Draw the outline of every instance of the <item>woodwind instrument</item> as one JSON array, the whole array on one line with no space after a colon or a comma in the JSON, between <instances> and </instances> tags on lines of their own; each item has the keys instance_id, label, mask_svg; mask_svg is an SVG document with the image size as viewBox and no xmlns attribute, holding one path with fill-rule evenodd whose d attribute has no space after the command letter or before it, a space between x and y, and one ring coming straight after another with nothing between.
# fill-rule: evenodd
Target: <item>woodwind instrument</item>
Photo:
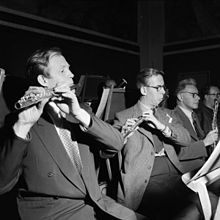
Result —
<instances>
[{"instance_id":1,"label":"woodwind instrument","mask_svg":"<svg viewBox=\"0 0 220 220\"><path fill-rule=\"evenodd\" d=\"M218 111L219 103L217 99L215 99L214 102L213 118L212 121L212 130L218 129L217 122L217 115ZM216 144L216 143L215 141L212 145L212 150L215 148Z\"/></svg>"},{"instance_id":2,"label":"woodwind instrument","mask_svg":"<svg viewBox=\"0 0 220 220\"><path fill-rule=\"evenodd\" d=\"M130 134L144 121L144 116L139 116L137 121L132 127L128 129L128 132L127 130L125 134L123 134L124 139L125 137L126 139L129 135Z\"/></svg>"},{"instance_id":3,"label":"woodwind instrument","mask_svg":"<svg viewBox=\"0 0 220 220\"><path fill-rule=\"evenodd\" d=\"M0 94L1 92L2 87L5 77L5 70L1 68L0 69Z\"/></svg>"},{"instance_id":4,"label":"woodwind instrument","mask_svg":"<svg viewBox=\"0 0 220 220\"><path fill-rule=\"evenodd\" d=\"M14 105L15 109L20 110L20 109L28 107L32 105L36 104L46 98L51 98L57 96L59 96L59 94L54 92L54 88L51 89L45 88L41 91L39 91L33 92L29 94L25 95L18 100ZM70 86L71 91L72 90L74 89L78 86L74 84Z\"/></svg>"}]
</instances>

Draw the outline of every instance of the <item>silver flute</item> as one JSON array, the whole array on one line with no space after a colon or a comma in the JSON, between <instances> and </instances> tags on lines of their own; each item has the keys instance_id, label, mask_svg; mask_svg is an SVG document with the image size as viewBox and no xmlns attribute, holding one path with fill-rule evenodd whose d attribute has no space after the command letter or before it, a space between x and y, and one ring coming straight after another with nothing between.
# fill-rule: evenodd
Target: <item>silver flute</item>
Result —
<instances>
[{"instance_id":1,"label":"silver flute","mask_svg":"<svg viewBox=\"0 0 220 220\"><path fill-rule=\"evenodd\" d=\"M134 125L126 131L127 132L123 134L124 139L125 138L129 136L145 119L145 117L143 116L139 116L138 119ZM166 90L166 94L165 92L163 99L159 105L163 105L163 104L169 97L168 90Z\"/></svg>"},{"instance_id":2,"label":"silver flute","mask_svg":"<svg viewBox=\"0 0 220 220\"><path fill-rule=\"evenodd\" d=\"M127 130L125 134L123 134L123 137L126 138L141 124L144 120L145 117L143 116L139 116L137 121L136 122L132 127Z\"/></svg>"},{"instance_id":3,"label":"silver flute","mask_svg":"<svg viewBox=\"0 0 220 220\"><path fill-rule=\"evenodd\" d=\"M14 105L15 109L20 110L20 109L28 107L32 105L36 104L44 99L49 98L56 97L54 96L59 96L59 93L55 93L53 87L52 89L44 88L43 93L42 91L30 93L30 94L25 95L18 100ZM72 90L77 88L77 85L74 84L70 86L71 91Z\"/></svg>"}]
</instances>

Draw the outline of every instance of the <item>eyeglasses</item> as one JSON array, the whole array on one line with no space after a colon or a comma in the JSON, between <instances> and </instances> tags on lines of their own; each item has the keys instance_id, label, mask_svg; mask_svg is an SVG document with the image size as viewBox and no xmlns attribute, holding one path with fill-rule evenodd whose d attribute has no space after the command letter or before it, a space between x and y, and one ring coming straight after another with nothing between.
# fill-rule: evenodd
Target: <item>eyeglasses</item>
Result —
<instances>
[{"instance_id":1,"label":"eyeglasses","mask_svg":"<svg viewBox=\"0 0 220 220\"><path fill-rule=\"evenodd\" d=\"M211 94L206 94L208 95L215 96L219 97L220 95L220 93L209 93Z\"/></svg>"},{"instance_id":2,"label":"eyeglasses","mask_svg":"<svg viewBox=\"0 0 220 220\"><path fill-rule=\"evenodd\" d=\"M165 85L152 86L148 86L148 85L145 87L153 88L157 90L157 92L162 91L163 88L166 92L166 88Z\"/></svg>"},{"instance_id":3,"label":"eyeglasses","mask_svg":"<svg viewBox=\"0 0 220 220\"><path fill-rule=\"evenodd\" d=\"M186 92L180 92L183 93L187 93L191 94L193 98L198 97L200 97L198 93L189 92L185 91Z\"/></svg>"}]
</instances>

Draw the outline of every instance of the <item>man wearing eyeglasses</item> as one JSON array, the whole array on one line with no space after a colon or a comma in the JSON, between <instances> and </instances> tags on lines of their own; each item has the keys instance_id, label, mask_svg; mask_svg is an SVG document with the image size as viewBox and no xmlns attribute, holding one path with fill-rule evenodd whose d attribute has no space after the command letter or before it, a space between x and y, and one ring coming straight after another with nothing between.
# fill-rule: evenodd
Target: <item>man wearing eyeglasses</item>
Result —
<instances>
[{"instance_id":1,"label":"man wearing eyeglasses","mask_svg":"<svg viewBox=\"0 0 220 220\"><path fill-rule=\"evenodd\" d=\"M123 111L115 114L114 126L122 132L125 138L125 143L124 147L119 155L119 167L120 173L118 183L118 189L117 200L122 204L154 219L183 219L194 220L199 219L200 214L195 204L190 201L188 195L193 196L193 193L181 182L181 176L184 171L183 167L178 158L177 154L182 147L187 147L191 140L188 131L178 121L172 111L168 109L159 107L164 100L166 92L163 76L163 72L152 68L146 68L141 71L137 77L137 86L140 92L140 97L137 103L133 106Z\"/></svg>"},{"instance_id":2,"label":"man wearing eyeglasses","mask_svg":"<svg viewBox=\"0 0 220 220\"><path fill-rule=\"evenodd\" d=\"M197 111L201 124L202 127L206 135L209 131L213 130L212 129L212 123L217 123L218 131L220 128L220 120L218 108L216 110L216 119L212 116L214 116L215 107L216 103L218 105L220 101L220 91L218 87L214 85L209 85L203 88L203 95L201 104ZM216 120L214 122L213 119Z\"/></svg>"},{"instance_id":3,"label":"man wearing eyeglasses","mask_svg":"<svg viewBox=\"0 0 220 220\"><path fill-rule=\"evenodd\" d=\"M174 110L174 112L182 123L185 128L187 129L190 134L192 140L188 148L182 148L178 156L184 168L185 172L191 171L201 167L205 162L208 156L207 147L213 144L217 139L218 133L217 135L217 130L210 131L205 135L201 127L200 122L195 110L198 109L200 98L195 80L191 78L181 80L178 84L175 92L177 104Z\"/></svg>"}]
</instances>

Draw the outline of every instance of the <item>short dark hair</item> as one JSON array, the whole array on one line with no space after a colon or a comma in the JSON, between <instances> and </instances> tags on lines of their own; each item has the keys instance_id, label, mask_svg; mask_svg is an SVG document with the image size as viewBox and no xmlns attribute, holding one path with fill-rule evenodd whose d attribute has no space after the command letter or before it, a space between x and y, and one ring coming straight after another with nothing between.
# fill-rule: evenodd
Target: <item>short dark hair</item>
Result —
<instances>
[{"instance_id":1,"label":"short dark hair","mask_svg":"<svg viewBox=\"0 0 220 220\"><path fill-rule=\"evenodd\" d=\"M137 76L136 83L137 88L139 89L142 87L140 86L146 85L148 84L149 78L153 77L151 76L162 75L163 77L164 73L165 72L152 68L145 68L141 69Z\"/></svg>"},{"instance_id":2,"label":"short dark hair","mask_svg":"<svg viewBox=\"0 0 220 220\"><path fill-rule=\"evenodd\" d=\"M31 55L28 59L26 65L26 77L30 85L39 85L37 78L38 75L42 75L49 76L47 72L46 70L45 72L46 67L48 66L49 60L52 54L55 55L62 55L61 49L57 47L52 47L50 48L42 48L37 50L33 53Z\"/></svg>"},{"instance_id":3,"label":"short dark hair","mask_svg":"<svg viewBox=\"0 0 220 220\"><path fill-rule=\"evenodd\" d=\"M197 86L196 80L193 78L188 78L184 79L178 82L178 84L175 91L175 92L176 97L178 93L186 88L186 86L190 85Z\"/></svg>"},{"instance_id":4,"label":"short dark hair","mask_svg":"<svg viewBox=\"0 0 220 220\"><path fill-rule=\"evenodd\" d=\"M210 93L211 88L215 87L218 88L219 88L218 85L212 84L206 84L201 90L201 95L204 100L204 96Z\"/></svg>"}]
</instances>

